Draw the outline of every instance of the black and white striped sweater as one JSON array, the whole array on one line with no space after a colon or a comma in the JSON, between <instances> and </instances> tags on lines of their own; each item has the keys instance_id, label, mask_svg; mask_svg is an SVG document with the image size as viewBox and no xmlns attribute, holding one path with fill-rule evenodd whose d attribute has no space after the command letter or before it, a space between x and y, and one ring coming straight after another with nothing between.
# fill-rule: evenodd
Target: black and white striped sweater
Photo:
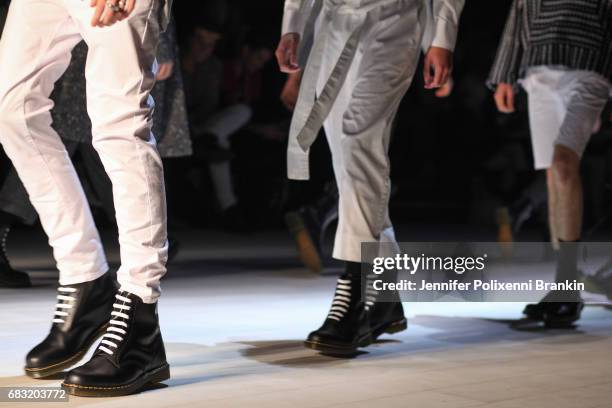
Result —
<instances>
[{"instance_id":1,"label":"black and white striped sweater","mask_svg":"<svg viewBox=\"0 0 612 408\"><path fill-rule=\"evenodd\" d=\"M497 54L487 82L490 88L501 82L514 84L525 75L526 70L530 67L543 65L552 66L562 66L570 69L594 71L612 81L612 0L514 0Z\"/></svg>"}]
</instances>

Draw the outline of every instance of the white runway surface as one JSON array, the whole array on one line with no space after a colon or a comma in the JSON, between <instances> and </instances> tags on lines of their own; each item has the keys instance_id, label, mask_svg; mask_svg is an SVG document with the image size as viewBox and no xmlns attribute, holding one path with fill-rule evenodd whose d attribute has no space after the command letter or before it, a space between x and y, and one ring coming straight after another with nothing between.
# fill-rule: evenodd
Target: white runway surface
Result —
<instances>
[{"instance_id":1,"label":"white runway surface","mask_svg":"<svg viewBox=\"0 0 612 408\"><path fill-rule=\"evenodd\" d=\"M284 236L233 240L189 240L163 287L164 291L160 306L161 323L172 374L165 387L149 390L138 395L113 399L89 399L72 397L68 403L56 403L49 406L152 407L376 407L454 408L471 407L504 408L609 408L612 400L612 311L600 306L588 306L575 330L547 330L533 325L513 327L524 305L516 303L460 304L454 303L405 304L409 318L409 330L394 336L386 336L355 359L337 359L323 356L302 347L302 341L309 331L318 327L326 314L333 292L335 276L315 277L295 264L291 245ZM46 335L55 303L52 273L35 273L37 287L27 290L0 290L0 387L39 386L58 386L61 380L32 380L22 374L23 359L28 350ZM42 266L48 259L35 259L22 250L14 249L22 265ZM49 404L15 403L16 407L42 407ZM207 250L199 250L205 241Z\"/></svg>"}]
</instances>

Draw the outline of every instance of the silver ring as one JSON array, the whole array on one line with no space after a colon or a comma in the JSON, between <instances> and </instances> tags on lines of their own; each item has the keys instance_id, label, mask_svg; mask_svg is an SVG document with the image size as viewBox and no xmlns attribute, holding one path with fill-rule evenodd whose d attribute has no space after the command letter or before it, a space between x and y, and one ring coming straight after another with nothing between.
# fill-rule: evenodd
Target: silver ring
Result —
<instances>
[{"instance_id":1,"label":"silver ring","mask_svg":"<svg viewBox=\"0 0 612 408\"><path fill-rule=\"evenodd\" d=\"M123 11L123 9L118 5L112 4L110 0L107 0L106 3L107 8L108 8L114 13L118 13Z\"/></svg>"}]
</instances>

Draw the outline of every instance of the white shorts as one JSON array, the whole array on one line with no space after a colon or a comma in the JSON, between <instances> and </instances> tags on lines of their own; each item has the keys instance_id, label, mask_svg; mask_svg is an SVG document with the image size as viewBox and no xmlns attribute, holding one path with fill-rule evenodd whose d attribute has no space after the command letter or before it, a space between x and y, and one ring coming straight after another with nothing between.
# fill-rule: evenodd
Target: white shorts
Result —
<instances>
[{"instance_id":1,"label":"white shorts","mask_svg":"<svg viewBox=\"0 0 612 408\"><path fill-rule=\"evenodd\" d=\"M592 134L597 121L607 101L610 90L610 82L599 74L589 71L568 70L545 66L529 68L525 79L520 82L528 94L528 107L535 169L545 169L550 167L552 163L555 145L563 145L573 150L581 157Z\"/></svg>"}]
</instances>

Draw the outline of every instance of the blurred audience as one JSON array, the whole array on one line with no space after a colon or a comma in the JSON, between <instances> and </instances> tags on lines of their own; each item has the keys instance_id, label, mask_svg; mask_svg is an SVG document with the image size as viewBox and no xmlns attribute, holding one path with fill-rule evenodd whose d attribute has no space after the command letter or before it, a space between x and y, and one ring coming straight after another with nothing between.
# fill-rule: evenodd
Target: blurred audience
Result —
<instances>
[{"instance_id":1,"label":"blurred audience","mask_svg":"<svg viewBox=\"0 0 612 408\"><path fill-rule=\"evenodd\" d=\"M231 20L232 16L227 14L232 8L223 2L209 1L202 9L205 15L191 22L191 27L187 34L181 60L185 78L187 107L197 165L207 169L211 178L216 209L224 229L241 231L249 228L244 207L239 201L232 169L232 160L236 155L232 143L232 137L242 130L265 139L282 140L286 133L281 122L258 122L255 112L263 91L263 69L271 59L273 40L253 30L234 33L233 37L225 41L232 44L231 50L219 51L218 46L228 30L224 28L226 20Z\"/></svg>"}]
</instances>

